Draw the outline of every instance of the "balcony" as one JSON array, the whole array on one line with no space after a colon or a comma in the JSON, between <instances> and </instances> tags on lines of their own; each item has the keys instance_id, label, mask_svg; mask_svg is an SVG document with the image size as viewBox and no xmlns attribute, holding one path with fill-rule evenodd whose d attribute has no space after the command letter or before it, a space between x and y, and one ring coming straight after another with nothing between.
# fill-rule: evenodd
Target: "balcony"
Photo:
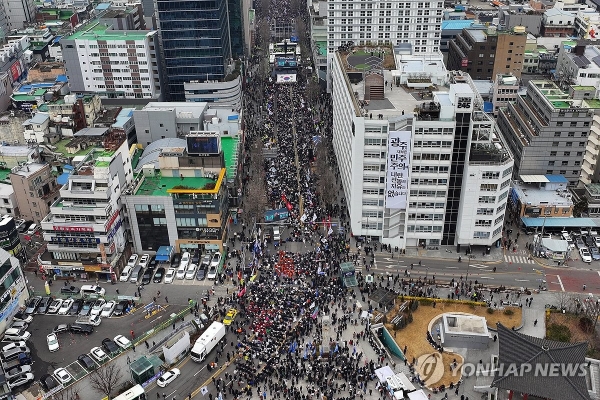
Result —
<instances>
[{"instance_id":1,"label":"balcony","mask_svg":"<svg viewBox=\"0 0 600 400\"><path fill-rule=\"evenodd\" d=\"M510 154L502 148L498 148L493 144L488 144L478 143L471 146L469 157L469 164L476 165L499 165L511 161Z\"/></svg>"},{"instance_id":2,"label":"balcony","mask_svg":"<svg viewBox=\"0 0 600 400\"><path fill-rule=\"evenodd\" d=\"M64 215L73 215L92 216L107 217L111 213L112 209L111 205L107 203L106 204L88 205L75 205L71 202L61 200L53 205L50 210L53 214L57 216Z\"/></svg>"},{"instance_id":3,"label":"balcony","mask_svg":"<svg viewBox=\"0 0 600 400\"><path fill-rule=\"evenodd\" d=\"M431 102L422 103L414 109L417 114L418 119L428 121L435 120L439 120L441 107L439 103L431 101Z\"/></svg>"}]
</instances>

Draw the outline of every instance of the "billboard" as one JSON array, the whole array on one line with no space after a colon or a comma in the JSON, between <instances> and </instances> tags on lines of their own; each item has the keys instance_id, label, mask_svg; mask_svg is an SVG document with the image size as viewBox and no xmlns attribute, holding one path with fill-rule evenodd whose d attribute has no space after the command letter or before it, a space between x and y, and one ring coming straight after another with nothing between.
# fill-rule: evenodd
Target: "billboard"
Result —
<instances>
[{"instance_id":1,"label":"billboard","mask_svg":"<svg viewBox=\"0 0 600 400\"><path fill-rule=\"evenodd\" d=\"M188 154L191 154L203 156L215 155L220 153L219 132L192 132L186 137Z\"/></svg>"},{"instance_id":2,"label":"billboard","mask_svg":"<svg viewBox=\"0 0 600 400\"><path fill-rule=\"evenodd\" d=\"M14 82L16 82L19 78L21 74L21 67L18 60L16 62L12 64L10 68L13 81Z\"/></svg>"},{"instance_id":3,"label":"billboard","mask_svg":"<svg viewBox=\"0 0 600 400\"><path fill-rule=\"evenodd\" d=\"M264 213L265 222L274 222L282 220L289 218L289 211L286 207L281 209L275 210L270 210Z\"/></svg>"},{"instance_id":4,"label":"billboard","mask_svg":"<svg viewBox=\"0 0 600 400\"><path fill-rule=\"evenodd\" d=\"M467 67L468 65L468 58L463 58L461 61L461 67Z\"/></svg>"},{"instance_id":5,"label":"billboard","mask_svg":"<svg viewBox=\"0 0 600 400\"><path fill-rule=\"evenodd\" d=\"M390 131L388 139L388 146L386 178L385 207L392 209L406 209L411 155L411 131Z\"/></svg>"},{"instance_id":6,"label":"billboard","mask_svg":"<svg viewBox=\"0 0 600 400\"><path fill-rule=\"evenodd\" d=\"M277 83L292 83L296 82L296 74L278 74L277 77Z\"/></svg>"}]
</instances>

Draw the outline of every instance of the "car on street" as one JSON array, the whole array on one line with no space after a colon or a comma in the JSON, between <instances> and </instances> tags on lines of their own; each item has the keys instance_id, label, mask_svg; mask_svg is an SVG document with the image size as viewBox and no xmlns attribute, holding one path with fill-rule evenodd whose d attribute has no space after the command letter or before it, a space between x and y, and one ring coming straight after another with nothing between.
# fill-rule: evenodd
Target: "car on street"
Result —
<instances>
[{"instance_id":1,"label":"car on street","mask_svg":"<svg viewBox=\"0 0 600 400\"><path fill-rule=\"evenodd\" d=\"M70 325L68 324L59 324L54 328L52 332L56 334L70 331Z\"/></svg>"},{"instance_id":2,"label":"car on street","mask_svg":"<svg viewBox=\"0 0 600 400\"><path fill-rule=\"evenodd\" d=\"M93 333L93 329L94 330L92 325L82 324L72 324L70 327L70 332L75 333L85 334L89 334Z\"/></svg>"},{"instance_id":3,"label":"car on street","mask_svg":"<svg viewBox=\"0 0 600 400\"><path fill-rule=\"evenodd\" d=\"M150 259L150 255L148 254L144 254L140 257L139 261L139 265L143 267L141 268L146 268Z\"/></svg>"},{"instance_id":4,"label":"car on street","mask_svg":"<svg viewBox=\"0 0 600 400\"><path fill-rule=\"evenodd\" d=\"M106 338L102 341L102 345L108 354L112 354L118 352L120 348L114 341L108 338Z\"/></svg>"},{"instance_id":5,"label":"car on street","mask_svg":"<svg viewBox=\"0 0 600 400\"><path fill-rule=\"evenodd\" d=\"M46 314L50 305L52 302L52 298L50 297L42 297L36 309L36 313L39 314Z\"/></svg>"},{"instance_id":6,"label":"car on street","mask_svg":"<svg viewBox=\"0 0 600 400\"><path fill-rule=\"evenodd\" d=\"M13 316L13 320L23 321L29 323L31 323L33 320L33 316L31 315L27 315L23 312L25 311L19 311Z\"/></svg>"},{"instance_id":7,"label":"car on street","mask_svg":"<svg viewBox=\"0 0 600 400\"><path fill-rule=\"evenodd\" d=\"M590 263L592 262L592 258L590 253L587 248L580 248L579 251L581 258L583 262Z\"/></svg>"},{"instance_id":8,"label":"car on street","mask_svg":"<svg viewBox=\"0 0 600 400\"><path fill-rule=\"evenodd\" d=\"M19 376L11 380L8 380L8 386L12 389L26 384L35 380L33 373L27 373Z\"/></svg>"},{"instance_id":9,"label":"car on street","mask_svg":"<svg viewBox=\"0 0 600 400\"><path fill-rule=\"evenodd\" d=\"M59 310L62 305L63 301L62 299L55 299L50 305L47 312L49 314L56 314Z\"/></svg>"},{"instance_id":10,"label":"car on street","mask_svg":"<svg viewBox=\"0 0 600 400\"><path fill-rule=\"evenodd\" d=\"M237 310L232 308L233 309L229 309L224 319L223 320L223 324L226 325L231 325L235 318L238 313L238 311Z\"/></svg>"},{"instance_id":11,"label":"car on street","mask_svg":"<svg viewBox=\"0 0 600 400\"><path fill-rule=\"evenodd\" d=\"M47 335L47 343L49 351L52 352L59 351L60 347L57 335L55 333L51 333Z\"/></svg>"},{"instance_id":12,"label":"car on street","mask_svg":"<svg viewBox=\"0 0 600 400\"><path fill-rule=\"evenodd\" d=\"M90 314L91 315L100 315L100 314L102 311L103 307L106 302L104 299L98 299L94 301Z\"/></svg>"},{"instance_id":13,"label":"car on street","mask_svg":"<svg viewBox=\"0 0 600 400\"><path fill-rule=\"evenodd\" d=\"M78 315L84 303L82 299L75 299L70 309L69 310L68 315Z\"/></svg>"},{"instance_id":14,"label":"car on street","mask_svg":"<svg viewBox=\"0 0 600 400\"><path fill-rule=\"evenodd\" d=\"M114 339L114 341L117 345L123 349L126 349L130 347L131 345L131 341L130 341L125 337L122 335L117 335Z\"/></svg>"},{"instance_id":15,"label":"car on street","mask_svg":"<svg viewBox=\"0 0 600 400\"><path fill-rule=\"evenodd\" d=\"M42 299L41 296L35 296L28 301L25 310L25 314L30 315L34 314L37 307Z\"/></svg>"},{"instance_id":16,"label":"car on street","mask_svg":"<svg viewBox=\"0 0 600 400\"><path fill-rule=\"evenodd\" d=\"M105 303L102 308L100 316L104 318L107 318L111 316L117 304L116 301L111 300Z\"/></svg>"},{"instance_id":17,"label":"car on street","mask_svg":"<svg viewBox=\"0 0 600 400\"><path fill-rule=\"evenodd\" d=\"M10 380L14 379L19 376L32 372L32 368L31 365L21 365L12 368L6 371L4 375L6 380Z\"/></svg>"},{"instance_id":18,"label":"car on street","mask_svg":"<svg viewBox=\"0 0 600 400\"><path fill-rule=\"evenodd\" d=\"M44 389L45 391L49 391L55 388L60 384L54 376L50 374L44 374L40 379L40 383Z\"/></svg>"},{"instance_id":19,"label":"car on street","mask_svg":"<svg viewBox=\"0 0 600 400\"><path fill-rule=\"evenodd\" d=\"M175 368L169 370L159 377L157 381L157 385L162 388L166 387L169 383L173 382L181 373L179 369Z\"/></svg>"},{"instance_id":20,"label":"car on street","mask_svg":"<svg viewBox=\"0 0 600 400\"><path fill-rule=\"evenodd\" d=\"M128 260L127 265L133 267L135 267L137 263L139 256L136 254L132 254Z\"/></svg>"},{"instance_id":21,"label":"car on street","mask_svg":"<svg viewBox=\"0 0 600 400\"><path fill-rule=\"evenodd\" d=\"M185 274L185 279L189 280L193 280L194 279L196 275L196 271L197 265L195 264L190 264Z\"/></svg>"},{"instance_id":22,"label":"car on street","mask_svg":"<svg viewBox=\"0 0 600 400\"><path fill-rule=\"evenodd\" d=\"M173 282L177 270L174 268L169 268L166 272L164 282L165 283L169 284Z\"/></svg>"},{"instance_id":23,"label":"car on street","mask_svg":"<svg viewBox=\"0 0 600 400\"><path fill-rule=\"evenodd\" d=\"M128 306L129 302L126 300L122 300L116 305L113 314L113 316L120 316L124 315Z\"/></svg>"},{"instance_id":24,"label":"car on street","mask_svg":"<svg viewBox=\"0 0 600 400\"><path fill-rule=\"evenodd\" d=\"M59 309L58 314L61 315L65 315L68 313L74 302L74 300L70 298L67 299L63 301L61 306Z\"/></svg>"},{"instance_id":25,"label":"car on street","mask_svg":"<svg viewBox=\"0 0 600 400\"><path fill-rule=\"evenodd\" d=\"M600 251L597 247L593 246L595 247L590 247L589 251L590 251L592 259L595 260L600 260Z\"/></svg>"},{"instance_id":26,"label":"car on street","mask_svg":"<svg viewBox=\"0 0 600 400\"><path fill-rule=\"evenodd\" d=\"M90 315L92 307L94 303L94 301L91 301L89 300L84 302L82 307L78 314L80 316L86 316Z\"/></svg>"},{"instance_id":27,"label":"car on street","mask_svg":"<svg viewBox=\"0 0 600 400\"><path fill-rule=\"evenodd\" d=\"M95 347L91 349L90 354L94 359L100 362L108 358L108 355L99 347Z\"/></svg>"},{"instance_id":28,"label":"car on street","mask_svg":"<svg viewBox=\"0 0 600 400\"><path fill-rule=\"evenodd\" d=\"M77 359L81 366L88 370L93 370L95 369L97 365L88 354L81 354Z\"/></svg>"},{"instance_id":29,"label":"car on street","mask_svg":"<svg viewBox=\"0 0 600 400\"><path fill-rule=\"evenodd\" d=\"M78 295L80 292L80 288L75 286L62 286L60 290L61 294L76 295Z\"/></svg>"},{"instance_id":30,"label":"car on street","mask_svg":"<svg viewBox=\"0 0 600 400\"><path fill-rule=\"evenodd\" d=\"M161 267L160 267L158 268L157 268L152 281L155 283L161 283L163 278L165 274L165 268Z\"/></svg>"},{"instance_id":31,"label":"car on street","mask_svg":"<svg viewBox=\"0 0 600 400\"><path fill-rule=\"evenodd\" d=\"M66 384L72 380L73 380L73 378L69 372L64 368L60 368L54 371L54 375L60 383L65 384Z\"/></svg>"},{"instance_id":32,"label":"car on street","mask_svg":"<svg viewBox=\"0 0 600 400\"><path fill-rule=\"evenodd\" d=\"M215 280L216 279L217 271L217 267L211 265L209 268L207 275L207 279L211 280Z\"/></svg>"},{"instance_id":33,"label":"car on street","mask_svg":"<svg viewBox=\"0 0 600 400\"><path fill-rule=\"evenodd\" d=\"M198 268L196 275L196 279L199 281L204 280L205 278L206 271L202 266Z\"/></svg>"}]
</instances>

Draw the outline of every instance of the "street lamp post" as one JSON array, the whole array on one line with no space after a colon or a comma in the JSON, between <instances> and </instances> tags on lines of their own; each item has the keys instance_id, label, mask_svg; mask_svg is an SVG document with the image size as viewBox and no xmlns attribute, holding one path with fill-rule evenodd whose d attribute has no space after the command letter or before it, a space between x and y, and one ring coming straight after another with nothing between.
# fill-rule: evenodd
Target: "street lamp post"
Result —
<instances>
[{"instance_id":1,"label":"street lamp post","mask_svg":"<svg viewBox=\"0 0 600 400\"><path fill-rule=\"evenodd\" d=\"M468 275L472 252L471 245L469 245L468 250L469 248L468 261L466 272L465 282L468 282Z\"/></svg>"}]
</instances>

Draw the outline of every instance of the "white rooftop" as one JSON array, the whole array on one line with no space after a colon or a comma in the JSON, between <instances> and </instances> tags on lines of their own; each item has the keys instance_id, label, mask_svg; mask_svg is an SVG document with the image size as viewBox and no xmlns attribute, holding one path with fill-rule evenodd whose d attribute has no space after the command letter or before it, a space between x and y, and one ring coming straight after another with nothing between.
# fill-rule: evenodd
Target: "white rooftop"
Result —
<instances>
[{"instance_id":1,"label":"white rooftop","mask_svg":"<svg viewBox=\"0 0 600 400\"><path fill-rule=\"evenodd\" d=\"M524 204L529 204L535 206L543 205L548 206L559 206L568 207L573 205L572 199L568 197L565 197L565 191L548 190L539 187L537 183L529 184L518 182L514 182L513 189L516 193L520 201Z\"/></svg>"},{"instance_id":2,"label":"white rooftop","mask_svg":"<svg viewBox=\"0 0 600 400\"><path fill-rule=\"evenodd\" d=\"M484 317L468 314L461 314L447 313L442 315L444 327L444 331L448 333L459 334L465 334L476 335L489 336L486 320Z\"/></svg>"}]
</instances>

